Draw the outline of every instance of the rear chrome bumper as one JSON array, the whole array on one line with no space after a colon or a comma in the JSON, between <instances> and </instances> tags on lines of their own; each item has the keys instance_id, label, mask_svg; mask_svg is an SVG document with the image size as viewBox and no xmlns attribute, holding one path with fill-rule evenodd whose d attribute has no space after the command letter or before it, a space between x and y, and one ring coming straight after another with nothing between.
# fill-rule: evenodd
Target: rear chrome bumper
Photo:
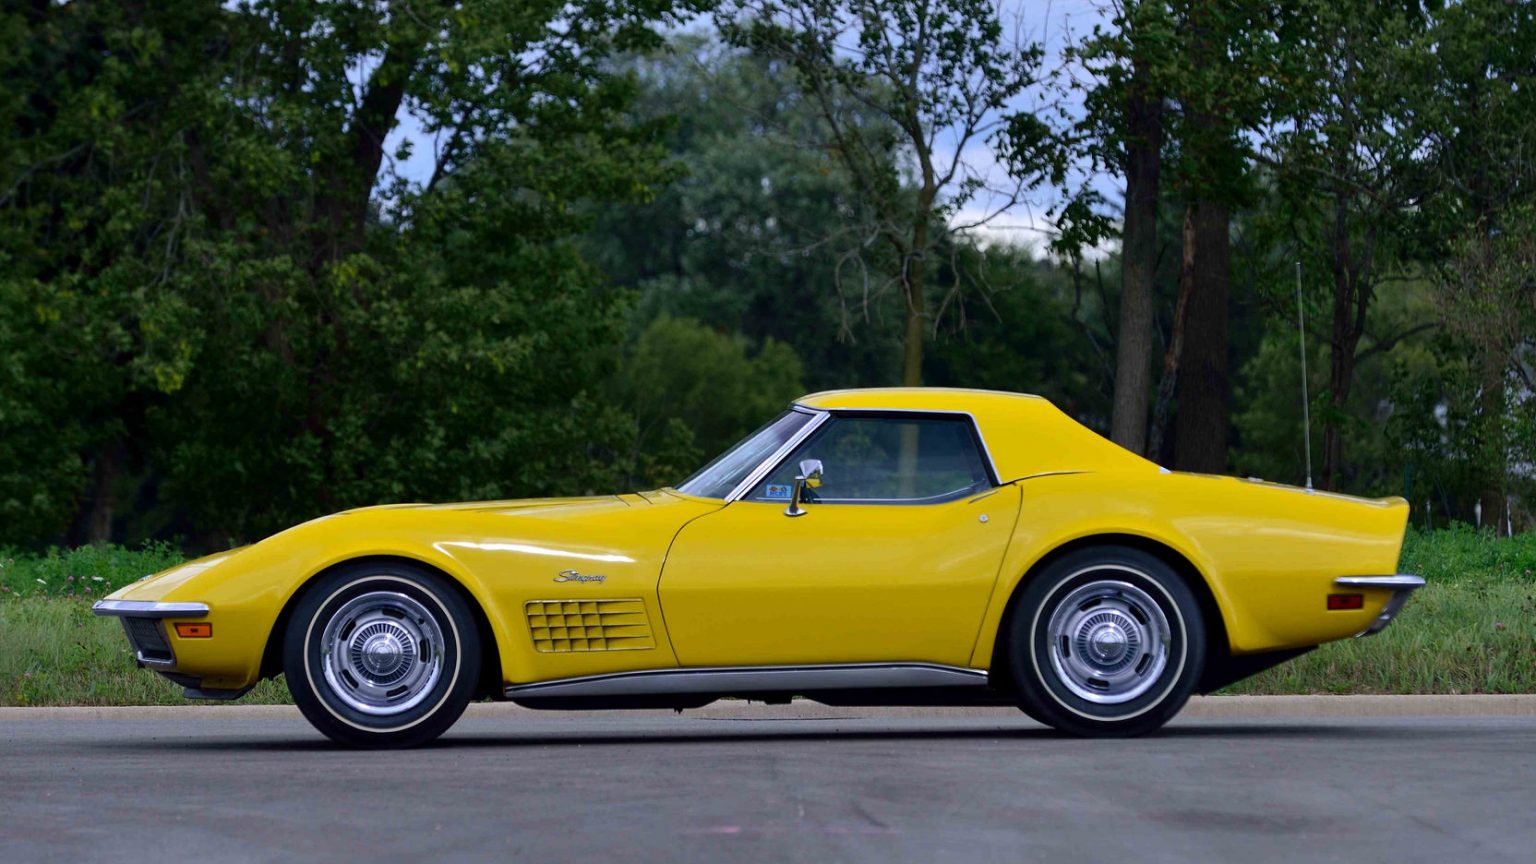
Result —
<instances>
[{"instance_id":1,"label":"rear chrome bumper","mask_svg":"<svg viewBox=\"0 0 1536 864\"><path fill-rule=\"evenodd\" d=\"M1407 601L1413 592L1425 584L1425 580L1420 576L1408 574L1397 574L1380 576L1346 576L1335 579L1334 586L1340 588L1373 589L1385 589L1393 592L1376 619L1364 630L1356 634L1357 638L1374 634L1381 631L1389 625Z\"/></svg>"}]
</instances>

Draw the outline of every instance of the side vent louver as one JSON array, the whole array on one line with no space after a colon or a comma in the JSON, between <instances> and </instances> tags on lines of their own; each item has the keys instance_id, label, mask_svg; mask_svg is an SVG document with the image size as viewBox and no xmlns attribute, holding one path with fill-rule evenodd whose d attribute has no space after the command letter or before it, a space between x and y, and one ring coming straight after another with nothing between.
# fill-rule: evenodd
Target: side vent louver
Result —
<instances>
[{"instance_id":1,"label":"side vent louver","mask_svg":"<svg viewBox=\"0 0 1536 864\"><path fill-rule=\"evenodd\" d=\"M628 599L573 600L536 600L525 603L525 611L535 649L543 653L554 653L650 649L655 647L643 601L638 598Z\"/></svg>"}]
</instances>

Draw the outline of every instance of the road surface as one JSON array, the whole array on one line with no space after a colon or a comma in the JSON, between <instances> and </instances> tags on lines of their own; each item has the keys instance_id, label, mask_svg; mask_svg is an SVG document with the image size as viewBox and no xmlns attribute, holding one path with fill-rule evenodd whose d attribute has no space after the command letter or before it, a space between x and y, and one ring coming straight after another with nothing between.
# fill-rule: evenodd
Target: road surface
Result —
<instances>
[{"instance_id":1,"label":"road surface","mask_svg":"<svg viewBox=\"0 0 1536 864\"><path fill-rule=\"evenodd\" d=\"M1505 861L1536 862L1536 717L1185 718L1151 739L1116 741L1071 740L1012 715L905 717L849 709L842 717L777 720L771 707L739 716L507 714L469 716L434 746L407 752L361 752L332 748L295 715L235 716L213 708L165 717L0 721L0 862L252 861L724 862L1028 862Z\"/></svg>"}]
</instances>

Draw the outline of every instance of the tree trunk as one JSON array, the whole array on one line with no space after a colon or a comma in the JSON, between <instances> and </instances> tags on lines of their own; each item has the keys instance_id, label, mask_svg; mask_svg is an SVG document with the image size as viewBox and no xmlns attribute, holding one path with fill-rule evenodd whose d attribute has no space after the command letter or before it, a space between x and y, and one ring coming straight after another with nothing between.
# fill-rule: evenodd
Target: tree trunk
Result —
<instances>
[{"instance_id":1,"label":"tree trunk","mask_svg":"<svg viewBox=\"0 0 1536 864\"><path fill-rule=\"evenodd\" d=\"M1162 136L1161 99L1146 92L1146 71L1137 68L1125 108L1128 134L1125 165L1126 198L1122 240L1122 278L1116 366L1111 425L1111 440L1134 452L1143 453L1146 438L1151 355L1153 340L1153 282L1156 254L1156 228Z\"/></svg>"},{"instance_id":2,"label":"tree trunk","mask_svg":"<svg viewBox=\"0 0 1536 864\"><path fill-rule=\"evenodd\" d=\"M1331 349L1330 376L1330 409L1324 424L1323 437L1323 454L1321 488L1328 490L1337 490L1342 469L1344 452L1341 429L1338 418L1343 416L1351 385L1354 365L1354 353L1352 348L1342 349L1336 346Z\"/></svg>"},{"instance_id":3,"label":"tree trunk","mask_svg":"<svg viewBox=\"0 0 1536 864\"><path fill-rule=\"evenodd\" d=\"M1352 254L1348 225L1349 200L1344 192L1336 193L1333 232L1333 268L1334 289L1330 346L1329 407L1324 423L1322 477L1322 488L1330 490L1338 489L1343 467L1344 447L1340 422L1346 415L1346 405L1351 389L1359 340L1363 334L1371 292L1367 283L1375 232L1368 231L1359 259Z\"/></svg>"},{"instance_id":4,"label":"tree trunk","mask_svg":"<svg viewBox=\"0 0 1536 864\"><path fill-rule=\"evenodd\" d=\"M1480 354L1480 384L1479 407L1487 440L1485 444L1485 458L1482 462L1482 480L1479 491L1479 502L1481 506L1481 526L1492 526L1496 533L1501 530L1506 501L1503 489L1506 480L1505 449L1505 391L1503 351L1488 344Z\"/></svg>"},{"instance_id":5,"label":"tree trunk","mask_svg":"<svg viewBox=\"0 0 1536 864\"><path fill-rule=\"evenodd\" d=\"M318 232L313 265L316 269L328 262L338 260L361 249L363 245L371 197L384 156L384 141L395 126L410 77L414 74L422 47L420 40L414 37L389 46L379 64L370 77L365 91L349 122L350 159L326 167L329 177L325 196L317 202Z\"/></svg>"},{"instance_id":6,"label":"tree trunk","mask_svg":"<svg viewBox=\"0 0 1536 864\"><path fill-rule=\"evenodd\" d=\"M932 185L924 186L918 220L913 226L911 250L905 260L902 276L904 300L907 308L906 326L903 347L903 362L902 385L908 387L922 386L922 365L926 323L925 258L929 236L927 218L930 214L934 194ZM915 496L919 440L917 427L909 425L902 428L898 459L899 495L904 498Z\"/></svg>"},{"instance_id":7,"label":"tree trunk","mask_svg":"<svg viewBox=\"0 0 1536 864\"><path fill-rule=\"evenodd\" d=\"M1355 293L1360 290L1350 274L1348 248L1336 248L1333 269L1333 334L1329 341L1329 410L1322 426L1322 488L1338 489L1344 467L1344 432L1338 422L1347 415L1350 387L1355 381L1355 351L1365 327L1355 327Z\"/></svg>"},{"instance_id":8,"label":"tree trunk","mask_svg":"<svg viewBox=\"0 0 1536 864\"><path fill-rule=\"evenodd\" d=\"M93 466L92 499L86 526L86 539L91 545L102 546L111 542L115 507L114 491L122 457L122 446L117 444L110 444L105 447L97 457Z\"/></svg>"},{"instance_id":9,"label":"tree trunk","mask_svg":"<svg viewBox=\"0 0 1536 864\"><path fill-rule=\"evenodd\" d=\"M929 241L929 223L937 193L926 158L924 158L924 182L919 194L910 237L912 246L903 254L901 278L903 297L907 311L903 350L902 385L908 387L922 386L922 368L926 323L926 271L925 264Z\"/></svg>"},{"instance_id":10,"label":"tree trunk","mask_svg":"<svg viewBox=\"0 0 1536 864\"><path fill-rule=\"evenodd\" d=\"M1197 202L1194 209L1195 256L1192 294L1189 301L1187 331L1179 367L1181 378L1174 465L1180 470L1219 474L1227 469L1229 386L1227 370L1228 348L1229 250L1229 210L1225 203L1208 199Z\"/></svg>"},{"instance_id":11,"label":"tree trunk","mask_svg":"<svg viewBox=\"0 0 1536 864\"><path fill-rule=\"evenodd\" d=\"M1190 298L1193 291L1196 242L1193 205L1186 205L1182 229L1182 253L1177 298L1164 358L1164 363L1153 411L1153 417L1146 455L1155 461L1163 462L1164 438L1167 426L1169 412L1177 382Z\"/></svg>"},{"instance_id":12,"label":"tree trunk","mask_svg":"<svg viewBox=\"0 0 1536 864\"><path fill-rule=\"evenodd\" d=\"M902 385L909 387L922 386L922 365L925 334L924 295L921 282L923 269L921 261L910 261L907 277L910 281L905 287L905 300L907 307L906 325L903 346L903 362Z\"/></svg>"}]
</instances>

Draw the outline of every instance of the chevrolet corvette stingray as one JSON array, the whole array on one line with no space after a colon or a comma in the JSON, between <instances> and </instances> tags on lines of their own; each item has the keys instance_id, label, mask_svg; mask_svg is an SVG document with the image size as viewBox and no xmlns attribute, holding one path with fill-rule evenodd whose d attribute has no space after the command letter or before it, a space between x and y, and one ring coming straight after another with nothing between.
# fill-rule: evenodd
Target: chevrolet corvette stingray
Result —
<instances>
[{"instance_id":1,"label":"chevrolet corvette stingray","mask_svg":"<svg viewBox=\"0 0 1536 864\"><path fill-rule=\"evenodd\" d=\"M983 391L914 388L837 391L805 396L675 488L599 497L369 507L319 518L243 548L192 561L127 586L95 605L96 613L120 618L139 662L183 687L188 698L237 698L262 679L282 674L297 706L322 734L352 746L411 746L432 740L452 726L472 699L488 697L548 709L696 707L727 696L780 704L798 696L834 705L1015 705L1042 723L1085 737L1137 735L1161 728L1197 692L1208 692L1332 640L1373 633L1388 625L1422 578L1395 573L1409 508L1401 498L1370 500L1252 480L1171 472L1105 440L1039 397Z\"/></svg>"}]
</instances>

